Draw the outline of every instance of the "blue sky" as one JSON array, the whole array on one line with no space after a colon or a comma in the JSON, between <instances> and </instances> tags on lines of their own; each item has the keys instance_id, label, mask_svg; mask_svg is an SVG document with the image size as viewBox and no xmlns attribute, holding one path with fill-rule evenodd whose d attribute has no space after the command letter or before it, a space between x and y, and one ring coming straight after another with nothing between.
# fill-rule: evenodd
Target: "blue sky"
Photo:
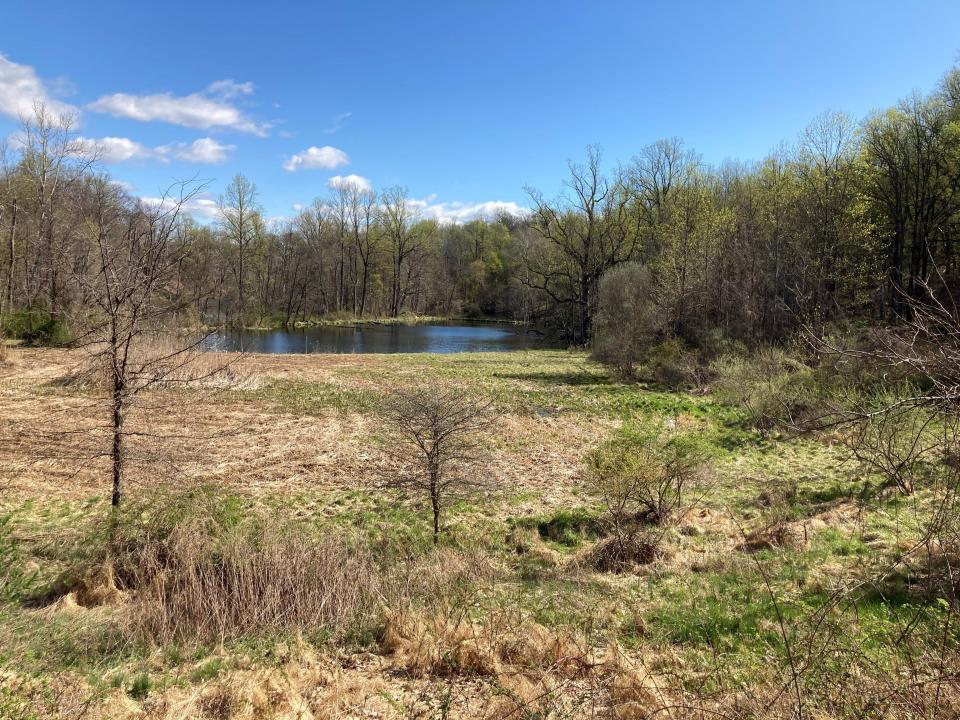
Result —
<instances>
[{"instance_id":1,"label":"blue sky","mask_svg":"<svg viewBox=\"0 0 960 720\"><path fill-rule=\"evenodd\" d=\"M197 175L211 181L208 208L233 174L241 171L255 181L268 216L292 216L295 205L324 194L331 178L356 175L379 187L403 183L429 214L461 220L494 202L523 206L525 184L558 192L568 158L582 158L587 144L599 143L609 164L630 159L641 147L662 137L678 136L710 162L758 159L782 142L790 142L817 114L842 109L859 118L917 89L927 92L960 56L960 0L687 2L213 2L168 0L164 3L6 0L0 30L0 136L15 131L17 110L35 96L79 112L79 134L94 141L114 137L105 147L105 169L144 196L153 196L173 179Z\"/></svg>"}]
</instances>

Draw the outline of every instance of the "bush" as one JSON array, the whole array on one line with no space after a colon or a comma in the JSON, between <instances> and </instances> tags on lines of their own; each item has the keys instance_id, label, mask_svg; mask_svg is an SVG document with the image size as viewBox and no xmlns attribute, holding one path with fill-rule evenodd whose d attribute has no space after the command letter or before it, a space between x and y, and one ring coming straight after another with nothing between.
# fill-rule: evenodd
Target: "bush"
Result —
<instances>
[{"instance_id":1,"label":"bush","mask_svg":"<svg viewBox=\"0 0 960 720\"><path fill-rule=\"evenodd\" d=\"M686 494L701 477L705 454L700 442L684 435L665 439L657 432L649 428L628 426L616 437L593 450L586 458L589 482L604 506L608 537L601 540L587 553L586 562L598 570L608 572L623 572L633 565L650 563L661 554L660 545L667 527L678 515L685 501Z\"/></svg>"},{"instance_id":2,"label":"bush","mask_svg":"<svg viewBox=\"0 0 960 720\"><path fill-rule=\"evenodd\" d=\"M615 534L628 531L630 527L639 524L663 525L668 523L682 506L685 492L701 477L706 455L704 446L692 437L680 435L665 439L656 431L647 427L628 426L615 438L594 449L587 457L590 483L601 498L608 515L608 520Z\"/></svg>"},{"instance_id":3,"label":"bush","mask_svg":"<svg viewBox=\"0 0 960 720\"><path fill-rule=\"evenodd\" d=\"M849 430L844 436L844 441L864 469L878 473L884 480L884 487L895 487L904 494L908 495L913 493L918 480L935 461L943 458L945 449L948 445L941 419L926 409L907 406L894 411L875 414L863 413L859 418L851 422ZM872 406L893 407L901 395L894 393L884 393L874 399Z\"/></svg>"},{"instance_id":4,"label":"bush","mask_svg":"<svg viewBox=\"0 0 960 720\"><path fill-rule=\"evenodd\" d=\"M715 377L714 388L718 397L726 402L739 406L746 410L750 424L765 434L775 429L796 429L815 418L823 400L824 390L814 369L789 355L783 349L763 348L750 357L739 355L721 357L712 363L710 369Z\"/></svg>"},{"instance_id":5,"label":"bush","mask_svg":"<svg viewBox=\"0 0 960 720\"><path fill-rule=\"evenodd\" d=\"M0 335L22 340L26 344L43 346L66 344L70 338L69 332L63 321L44 311L18 311L7 315L0 322Z\"/></svg>"},{"instance_id":6,"label":"bush","mask_svg":"<svg viewBox=\"0 0 960 720\"><path fill-rule=\"evenodd\" d=\"M700 353L690 348L679 338L671 338L655 346L649 351L646 366L653 380L672 389L677 389L703 386L705 378L705 369L702 364Z\"/></svg>"},{"instance_id":7,"label":"bush","mask_svg":"<svg viewBox=\"0 0 960 720\"><path fill-rule=\"evenodd\" d=\"M664 319L654 301L651 275L648 269L639 263L625 263L606 272L601 279L598 290L598 309L595 317L592 347L594 359L611 366L626 380L633 379L636 368L655 339L664 328Z\"/></svg>"}]
</instances>

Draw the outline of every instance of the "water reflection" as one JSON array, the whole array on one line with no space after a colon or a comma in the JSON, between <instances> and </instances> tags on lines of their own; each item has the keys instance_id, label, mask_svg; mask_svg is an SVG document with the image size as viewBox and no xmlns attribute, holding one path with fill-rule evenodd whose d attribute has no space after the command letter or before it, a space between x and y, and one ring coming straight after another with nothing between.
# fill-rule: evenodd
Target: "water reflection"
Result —
<instances>
[{"instance_id":1,"label":"water reflection","mask_svg":"<svg viewBox=\"0 0 960 720\"><path fill-rule=\"evenodd\" d=\"M446 353L481 351L503 351L551 347L550 343L539 334L524 326L488 324L433 324L429 325L381 325L321 326L288 330L226 330L215 334L208 339L207 347L214 350L280 354L295 353Z\"/></svg>"}]
</instances>

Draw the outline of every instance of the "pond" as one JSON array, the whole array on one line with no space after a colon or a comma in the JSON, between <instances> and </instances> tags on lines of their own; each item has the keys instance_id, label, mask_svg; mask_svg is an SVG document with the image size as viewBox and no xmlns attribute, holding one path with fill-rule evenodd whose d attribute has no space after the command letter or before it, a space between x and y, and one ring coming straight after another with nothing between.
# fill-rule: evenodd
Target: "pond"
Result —
<instances>
[{"instance_id":1,"label":"pond","mask_svg":"<svg viewBox=\"0 0 960 720\"><path fill-rule=\"evenodd\" d=\"M316 326L304 328L276 330L224 330L211 335L207 342L208 349L223 351L243 351L257 353L447 353L482 351L505 351L556 347L551 342L527 326L506 324L460 322L455 324L422 324L410 325L388 324L360 324L349 326Z\"/></svg>"}]
</instances>

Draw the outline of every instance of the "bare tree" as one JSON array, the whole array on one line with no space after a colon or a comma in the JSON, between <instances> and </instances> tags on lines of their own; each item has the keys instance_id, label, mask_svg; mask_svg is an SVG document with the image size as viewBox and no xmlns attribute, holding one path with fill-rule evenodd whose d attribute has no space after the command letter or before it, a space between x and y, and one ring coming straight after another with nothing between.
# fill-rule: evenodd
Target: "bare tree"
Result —
<instances>
[{"instance_id":1,"label":"bare tree","mask_svg":"<svg viewBox=\"0 0 960 720\"><path fill-rule=\"evenodd\" d=\"M529 273L525 280L532 287L543 292L557 305L572 308L576 315L576 326L570 334L575 343L583 343L589 339L596 304L595 291L600 278L606 270L632 258L637 248L636 218L629 211L630 198L619 178L610 181L601 173L599 148L589 147L587 164L569 163L570 176L567 185L572 194L547 202L539 191L532 189L527 190L533 204L532 225L546 243L546 252L528 255L527 262Z\"/></svg>"},{"instance_id":2,"label":"bare tree","mask_svg":"<svg viewBox=\"0 0 960 720\"><path fill-rule=\"evenodd\" d=\"M24 287L28 309L32 309L34 300L44 288L49 311L55 315L61 308L61 277L64 254L61 247L66 234L57 229L58 209L66 187L84 177L97 158L97 150L77 138L73 132L76 118L70 114L53 115L42 102L36 102L33 115L21 117L21 149L19 166L28 181L30 196L25 203L32 216L33 234L33 247L28 243L21 249L24 262ZM15 242L15 228L11 227L10 246Z\"/></svg>"},{"instance_id":3,"label":"bare tree","mask_svg":"<svg viewBox=\"0 0 960 720\"><path fill-rule=\"evenodd\" d=\"M442 514L452 500L490 484L492 480L476 466L483 456L480 434L491 426L496 417L491 401L473 398L461 389L432 385L397 391L388 399L384 415L396 443L395 451L401 458L415 461L416 469L390 477L384 485L407 495L419 495L429 500L433 516L433 536L435 544L439 538Z\"/></svg>"},{"instance_id":4,"label":"bare tree","mask_svg":"<svg viewBox=\"0 0 960 720\"><path fill-rule=\"evenodd\" d=\"M243 320L246 312L246 274L248 270L249 258L260 227L259 216L259 209L256 203L257 191L255 184L241 174L237 174L228 186L225 195L220 198L219 204L225 233L235 249L234 270L237 284L239 317Z\"/></svg>"},{"instance_id":5,"label":"bare tree","mask_svg":"<svg viewBox=\"0 0 960 720\"><path fill-rule=\"evenodd\" d=\"M186 234L179 232L184 205L203 189L189 183L178 183L153 206L124 197L106 178L95 181L95 212L91 220L90 248L94 258L85 272L75 277L87 299L75 322L80 331L75 342L90 353L94 372L104 372L109 393L112 482L111 502L115 507L122 502L128 454L126 439L131 433L126 424L129 411L137 397L147 390L184 379L184 373L204 338L201 333L177 334L175 325L181 311L191 301L175 292L179 268L190 248ZM155 346L159 334L165 342Z\"/></svg>"},{"instance_id":6,"label":"bare tree","mask_svg":"<svg viewBox=\"0 0 960 720\"><path fill-rule=\"evenodd\" d=\"M406 188L395 186L384 191L381 196L381 221L387 240L390 244L391 262L391 286L389 304L389 315L395 318L399 315L410 288L410 281L414 256L420 249L420 236L412 229L416 218L410 204Z\"/></svg>"}]
</instances>

